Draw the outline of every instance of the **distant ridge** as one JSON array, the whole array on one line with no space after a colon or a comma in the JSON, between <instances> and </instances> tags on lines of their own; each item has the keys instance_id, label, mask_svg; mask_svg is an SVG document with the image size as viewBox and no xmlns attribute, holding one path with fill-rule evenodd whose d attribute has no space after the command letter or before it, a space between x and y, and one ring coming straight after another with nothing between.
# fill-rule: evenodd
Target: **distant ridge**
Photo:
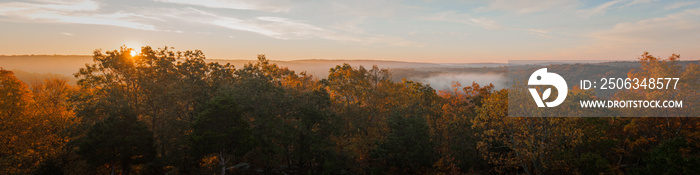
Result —
<instances>
[{"instance_id":1,"label":"distant ridge","mask_svg":"<svg viewBox=\"0 0 700 175\"><path fill-rule=\"evenodd\" d=\"M488 65L486 64L500 65L507 64L505 63L488 62L466 63L441 63L419 62L408 61L390 60L384 60L364 59L298 59L294 60L272 60L270 61L283 62L312 62L316 61L333 62L360 62L364 61L377 62L394 62L401 63L424 64L431 64L440 65L455 64L460 65L475 64L479 64ZM211 61L215 60L232 61L257 61L257 59L229 59L213 58L215 59L208 58L207 60Z\"/></svg>"},{"instance_id":2,"label":"distant ridge","mask_svg":"<svg viewBox=\"0 0 700 175\"><path fill-rule=\"evenodd\" d=\"M399 82L404 79L429 84L437 90L451 90L452 82L460 82L464 85L472 82L485 83L493 83L499 88L505 87L505 75L508 64L504 63L428 63L387 60L376 60L362 59L354 60L332 59L303 59L290 61L270 60L270 63L276 64L281 67L285 67L298 73L305 72L319 79L327 78L330 68L347 63L354 67L362 66L370 70L375 64L380 68L389 68L391 75L391 80ZM93 62L92 56L86 55L22 55L8 56L0 56L0 67L6 70L20 70L17 75L25 75L23 81L30 80L25 77L42 77L62 75L69 79L69 83L75 81L73 74L86 65ZM607 61L586 66L572 65L577 68L625 67L634 66L636 61ZM205 62L217 62L221 64L230 64L241 69L246 63L253 63L258 60L234 59L206 59ZM544 62L546 63L516 65L536 68L546 64L554 64L558 62ZM682 60L680 64L687 64L691 63L700 64L698 60Z\"/></svg>"},{"instance_id":3,"label":"distant ridge","mask_svg":"<svg viewBox=\"0 0 700 175\"><path fill-rule=\"evenodd\" d=\"M433 69L448 68L470 68L493 67L504 66L504 63L434 63L414 62L390 60L381 60L359 59L350 60L340 59L301 59L288 61L278 60L271 60L269 61L282 67L286 67L297 72L306 72L317 77L322 78L326 77L330 68L347 63L355 67L362 66L369 69L376 64L379 68L400 69L414 69L429 68ZM92 55L43 55L0 55L0 67L10 70L14 69L19 70L36 73L51 73L65 75L70 77L81 68L85 66L85 64L92 63ZM223 64L229 63L239 68L248 63L258 61L254 59L206 59L207 62L217 62Z\"/></svg>"},{"instance_id":4,"label":"distant ridge","mask_svg":"<svg viewBox=\"0 0 700 175\"><path fill-rule=\"evenodd\" d=\"M12 56L13 57L24 57L41 56L48 56L65 57L77 57L88 56L92 57L92 55L68 55L50 54L14 54L12 55L0 55L0 57L8 56L8 57Z\"/></svg>"},{"instance_id":5,"label":"distant ridge","mask_svg":"<svg viewBox=\"0 0 700 175\"><path fill-rule=\"evenodd\" d=\"M37 73L44 74L48 73L57 74L73 77L73 73L77 72L79 68L84 67L86 63L90 63L93 61L92 56L84 55L20 55L10 56L4 55L0 57L0 67L9 70L22 70L31 73Z\"/></svg>"}]
</instances>

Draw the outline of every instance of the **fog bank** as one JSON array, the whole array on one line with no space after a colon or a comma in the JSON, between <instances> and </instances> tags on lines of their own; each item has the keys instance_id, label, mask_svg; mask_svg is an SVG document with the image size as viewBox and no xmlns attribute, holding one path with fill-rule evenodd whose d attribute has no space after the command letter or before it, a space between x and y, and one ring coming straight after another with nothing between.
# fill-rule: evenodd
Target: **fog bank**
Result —
<instances>
[{"instance_id":1,"label":"fog bank","mask_svg":"<svg viewBox=\"0 0 700 175\"><path fill-rule=\"evenodd\" d=\"M461 73L463 74L455 73L445 73L425 78L419 78L413 80L423 83L428 84L436 90L452 90L452 82L459 82L463 87L472 85L472 82L475 82L482 86L492 83L496 89L501 89L505 87L507 82L505 75L501 74L487 73L482 74L476 73Z\"/></svg>"}]
</instances>

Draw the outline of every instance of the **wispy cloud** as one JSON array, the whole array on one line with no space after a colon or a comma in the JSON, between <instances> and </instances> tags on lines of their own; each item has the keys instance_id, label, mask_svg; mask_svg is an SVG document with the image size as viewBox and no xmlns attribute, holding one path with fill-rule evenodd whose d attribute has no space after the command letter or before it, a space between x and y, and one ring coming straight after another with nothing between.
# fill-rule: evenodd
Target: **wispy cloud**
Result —
<instances>
[{"instance_id":1,"label":"wispy cloud","mask_svg":"<svg viewBox=\"0 0 700 175\"><path fill-rule=\"evenodd\" d=\"M469 25L478 26L487 29L497 29L502 28L493 20L482 18L474 18L469 15L465 14L460 14L454 11L445 11L441 12L435 13L424 18L422 18L426 20L437 21L449 22L460 23Z\"/></svg>"},{"instance_id":2,"label":"wispy cloud","mask_svg":"<svg viewBox=\"0 0 700 175\"><path fill-rule=\"evenodd\" d=\"M635 5L649 3L653 1L654 0L613 0L601 4L592 8L586 9L581 9L576 12L580 15L580 16L585 18L589 18L596 15L602 15L606 13L606 11L607 11L614 8L618 8L627 7Z\"/></svg>"},{"instance_id":3,"label":"wispy cloud","mask_svg":"<svg viewBox=\"0 0 700 175\"><path fill-rule=\"evenodd\" d=\"M688 6L695 4L697 3L693 1L689 1L687 2L677 2L672 4L665 7L664 6L664 10L671 10L680 8Z\"/></svg>"},{"instance_id":4,"label":"wispy cloud","mask_svg":"<svg viewBox=\"0 0 700 175\"><path fill-rule=\"evenodd\" d=\"M180 30L167 30L163 28L159 28L154 24L169 24L185 22L218 26L234 30L254 33L281 40L304 39L322 39L370 44L383 44L405 46L415 46L419 44L397 37L393 37L377 34L366 34L362 32L350 32L314 25L309 22L271 15L248 17L242 17L229 15L221 15L205 10L196 9L192 7L163 7L145 10L132 7L126 11L106 12L101 7L100 3L90 0L82 0L78 1L64 0L65 1L45 2L41 1L31 2L10 2L0 3L0 20L18 22L55 23L103 25L151 31L167 31L179 33L184 33ZM255 10L270 12L279 12L289 10L285 6L275 5L267 5L268 1L229 1L207 0L194 2L175 0L157 0L165 2L193 6L200 6L212 8Z\"/></svg>"},{"instance_id":5,"label":"wispy cloud","mask_svg":"<svg viewBox=\"0 0 700 175\"><path fill-rule=\"evenodd\" d=\"M445 12L440 12L432 14L427 17L423 18L424 20L437 21L449 22L465 24L475 26L481 27L485 29L494 30L507 30L522 31L526 31L537 35L544 36L548 31L540 29L522 28L516 28L506 27L499 25L496 21L486 18L477 18L467 14L462 13L458 13L454 11L443 11Z\"/></svg>"},{"instance_id":6,"label":"wispy cloud","mask_svg":"<svg viewBox=\"0 0 700 175\"><path fill-rule=\"evenodd\" d=\"M514 12L523 14L540 12L553 9L564 9L572 7L576 4L576 0L494 0L492 1L488 1L488 6L482 7L477 9L477 11L497 11Z\"/></svg>"},{"instance_id":7,"label":"wispy cloud","mask_svg":"<svg viewBox=\"0 0 700 175\"><path fill-rule=\"evenodd\" d=\"M145 16L124 12L120 12L101 14L96 12L101 8L97 2L88 0L81 1L66 1L44 2L26 3L28 2L12 2L0 3L0 14L5 20L21 22L38 22L61 23L89 24L115 26L143 30L156 30L155 26L145 23L137 22L137 20Z\"/></svg>"},{"instance_id":8,"label":"wispy cloud","mask_svg":"<svg viewBox=\"0 0 700 175\"><path fill-rule=\"evenodd\" d=\"M157 12L167 16L191 22L217 26L235 30L255 33L269 37L282 40L303 39L324 39L340 41L356 42L366 44L384 44L400 46L418 46L419 44L400 38L381 35L375 35L359 33L343 33L331 30L304 22L282 17L270 16L263 16L245 19L241 18L225 16L189 7L181 10L168 10L168 12Z\"/></svg>"},{"instance_id":9,"label":"wispy cloud","mask_svg":"<svg viewBox=\"0 0 700 175\"><path fill-rule=\"evenodd\" d=\"M578 0L509 0L444 2L395 0L381 1L367 0L345 1L239 0L204 0L196 1L174 0L131 1L125 2L90 0L7 0L0 2L0 23L11 30L18 31L26 27L62 25L60 30L35 30L49 35L39 35L63 39L69 36L77 39L92 36L79 33L86 29L108 29L94 32L106 37L98 42L117 42L108 40L121 40L120 36L107 36L124 29L142 30L134 40L158 42L168 37L179 38L166 41L174 45L193 45L188 38L209 37L214 45L232 41L245 42L262 39L275 45L295 44L311 47L326 44L334 50L339 50L343 47L365 49L373 53L387 53L396 57L411 57L416 53L424 52L446 59L458 58L468 52L478 52L482 55L499 55L492 58L505 58L516 54L573 49L570 55L582 55L582 46L590 46L588 50L609 47L605 54L615 54L622 52L620 48L637 51L647 48L681 48L697 50L693 40L700 40L700 3L690 0L666 1L644 0L609 0L585 2ZM408 46L412 49L385 49L381 46ZM495 42L492 38L509 39L510 43ZM27 32L21 37L37 37ZM503 48L512 49L507 54L501 52ZM230 54L229 50L221 50L219 54ZM455 47L455 43L464 44L466 47ZM288 47L269 49L283 51ZM32 25L14 25L18 23L32 23ZM209 46L206 42L202 47L219 48ZM358 56L365 53L351 53ZM97 44L84 44L91 47Z\"/></svg>"},{"instance_id":10,"label":"wispy cloud","mask_svg":"<svg viewBox=\"0 0 700 175\"><path fill-rule=\"evenodd\" d=\"M632 1L626 4L625 6L631 6L639 4L645 4L650 3L654 1L657 1L655 0L632 0Z\"/></svg>"},{"instance_id":11,"label":"wispy cloud","mask_svg":"<svg viewBox=\"0 0 700 175\"><path fill-rule=\"evenodd\" d=\"M612 0L614 1L609 1L592 8L588 9L583 9L578 11L579 14L583 17L588 18L594 16L594 15L605 14L606 11L615 5L623 2L627 0Z\"/></svg>"},{"instance_id":12,"label":"wispy cloud","mask_svg":"<svg viewBox=\"0 0 700 175\"><path fill-rule=\"evenodd\" d=\"M597 39L599 45L618 45L618 47L628 46L629 47L640 46L651 47L651 43L659 44L663 45L685 40L693 40L700 39L700 25L700 8L695 8L676 13L671 14L661 17L646 19L635 22L625 22L616 24L613 28L594 32L591 33L590 37Z\"/></svg>"},{"instance_id":13,"label":"wispy cloud","mask_svg":"<svg viewBox=\"0 0 700 175\"><path fill-rule=\"evenodd\" d=\"M15 2L10 2L0 3L0 9L0 13L4 14L9 12L24 11L42 10L55 11L69 12L84 11L94 11L100 9L100 8L97 2L88 0L83 0L79 1L58 1L39 3Z\"/></svg>"},{"instance_id":14,"label":"wispy cloud","mask_svg":"<svg viewBox=\"0 0 700 175\"><path fill-rule=\"evenodd\" d=\"M294 21L286 18L278 17L258 17L249 19L245 19L220 15L190 7L182 9L167 9L162 12L155 12L155 15L161 14L169 17L194 23L200 23L210 25L218 26L230 29L255 33L277 39L287 40L288 39L297 39L306 38L315 32L322 32L324 30L315 26L301 22Z\"/></svg>"},{"instance_id":15,"label":"wispy cloud","mask_svg":"<svg viewBox=\"0 0 700 175\"><path fill-rule=\"evenodd\" d=\"M290 10L288 2L279 1L259 0L198 0L194 1L190 0L154 0L159 2L180 4L189 5L200 6L210 8L222 8L229 9L248 10L252 10L272 12L286 12Z\"/></svg>"}]
</instances>

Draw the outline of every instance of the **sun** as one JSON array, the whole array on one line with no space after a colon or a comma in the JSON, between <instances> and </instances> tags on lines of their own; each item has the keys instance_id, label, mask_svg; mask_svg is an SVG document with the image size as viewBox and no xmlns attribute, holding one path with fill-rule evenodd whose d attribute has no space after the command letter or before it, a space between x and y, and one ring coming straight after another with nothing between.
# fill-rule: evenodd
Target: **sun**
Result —
<instances>
[{"instance_id":1,"label":"sun","mask_svg":"<svg viewBox=\"0 0 700 175\"><path fill-rule=\"evenodd\" d=\"M137 50L133 49L130 51L130 55L133 56L131 57L139 55L139 52Z\"/></svg>"},{"instance_id":2,"label":"sun","mask_svg":"<svg viewBox=\"0 0 700 175\"><path fill-rule=\"evenodd\" d=\"M133 58L133 56L137 56L140 55L140 49L142 45L143 47L143 43L137 41L133 41L134 40L130 41L125 41L123 44L123 46L129 49L130 49L129 55L130 54Z\"/></svg>"}]
</instances>

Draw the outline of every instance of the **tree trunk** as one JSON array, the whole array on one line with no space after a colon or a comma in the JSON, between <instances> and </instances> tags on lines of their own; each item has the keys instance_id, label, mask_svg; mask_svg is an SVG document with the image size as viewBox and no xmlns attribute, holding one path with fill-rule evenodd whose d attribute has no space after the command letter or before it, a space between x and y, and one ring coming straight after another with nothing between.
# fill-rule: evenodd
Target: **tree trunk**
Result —
<instances>
[{"instance_id":1,"label":"tree trunk","mask_svg":"<svg viewBox=\"0 0 700 175\"><path fill-rule=\"evenodd\" d=\"M225 175L226 173L226 164L224 156L223 151L220 151L219 156L219 161L221 169L221 175Z\"/></svg>"},{"instance_id":2,"label":"tree trunk","mask_svg":"<svg viewBox=\"0 0 700 175\"><path fill-rule=\"evenodd\" d=\"M115 175L115 167L114 163L110 163L110 175Z\"/></svg>"}]
</instances>

